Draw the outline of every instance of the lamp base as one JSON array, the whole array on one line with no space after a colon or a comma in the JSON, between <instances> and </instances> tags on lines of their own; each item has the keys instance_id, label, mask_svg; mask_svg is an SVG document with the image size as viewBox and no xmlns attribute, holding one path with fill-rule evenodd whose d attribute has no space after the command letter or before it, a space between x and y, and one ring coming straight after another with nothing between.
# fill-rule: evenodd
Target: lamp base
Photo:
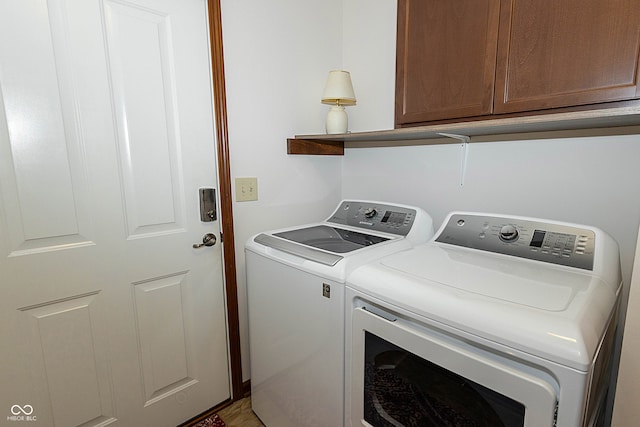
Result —
<instances>
[{"instance_id":1,"label":"lamp base","mask_svg":"<svg viewBox=\"0 0 640 427\"><path fill-rule=\"evenodd\" d=\"M326 124L326 134L336 134L347 133L348 125L348 117L344 107L345 106L336 105L331 107L327 115Z\"/></svg>"}]
</instances>

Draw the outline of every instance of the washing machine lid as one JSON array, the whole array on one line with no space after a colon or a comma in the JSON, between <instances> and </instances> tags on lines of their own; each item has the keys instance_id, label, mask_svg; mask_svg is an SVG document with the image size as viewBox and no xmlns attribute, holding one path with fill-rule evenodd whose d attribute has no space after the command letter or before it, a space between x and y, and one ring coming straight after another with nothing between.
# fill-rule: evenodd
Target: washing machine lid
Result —
<instances>
[{"instance_id":1,"label":"washing machine lid","mask_svg":"<svg viewBox=\"0 0 640 427\"><path fill-rule=\"evenodd\" d=\"M346 254L368 247L391 240L392 238L368 234L321 224L287 230L270 234L261 233L254 238L254 242L267 247L276 249L298 257L332 267L342 260Z\"/></svg>"},{"instance_id":2,"label":"washing machine lid","mask_svg":"<svg viewBox=\"0 0 640 427\"><path fill-rule=\"evenodd\" d=\"M335 227L327 225L316 225L309 227L274 233L273 235L284 239L315 248L324 250L335 253L347 253L389 240L389 238L354 231Z\"/></svg>"},{"instance_id":3,"label":"washing machine lid","mask_svg":"<svg viewBox=\"0 0 640 427\"><path fill-rule=\"evenodd\" d=\"M400 250L428 241L433 235L433 223L429 214L417 207L373 201L355 200L343 200L325 221L263 232L249 238L244 248L302 269L327 277L337 277L340 281L344 281L347 273L362 264Z\"/></svg>"}]
</instances>

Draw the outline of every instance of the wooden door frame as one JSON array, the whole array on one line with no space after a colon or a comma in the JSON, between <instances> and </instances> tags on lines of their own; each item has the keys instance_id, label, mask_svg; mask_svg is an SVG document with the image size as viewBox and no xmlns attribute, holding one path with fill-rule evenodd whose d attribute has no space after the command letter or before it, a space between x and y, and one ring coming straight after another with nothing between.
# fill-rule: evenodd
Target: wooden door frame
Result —
<instances>
[{"instance_id":1,"label":"wooden door frame","mask_svg":"<svg viewBox=\"0 0 640 427\"><path fill-rule=\"evenodd\" d=\"M224 65L220 0L207 0L208 4L209 34L210 40L215 128L218 162L218 186L221 203L221 232L224 237L223 254L228 331L228 337L231 377L231 401L242 399L249 389L248 385L243 384L240 339L237 287L234 234L230 166L225 78Z\"/></svg>"}]
</instances>

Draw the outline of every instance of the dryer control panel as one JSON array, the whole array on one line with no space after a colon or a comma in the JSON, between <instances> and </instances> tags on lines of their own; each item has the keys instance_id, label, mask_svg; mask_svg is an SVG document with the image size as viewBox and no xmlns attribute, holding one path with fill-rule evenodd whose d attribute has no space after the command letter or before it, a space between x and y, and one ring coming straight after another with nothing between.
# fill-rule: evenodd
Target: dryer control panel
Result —
<instances>
[{"instance_id":1,"label":"dryer control panel","mask_svg":"<svg viewBox=\"0 0 640 427\"><path fill-rule=\"evenodd\" d=\"M561 223L547 222L518 217L504 217L475 214L455 213L450 215L448 220L436 237L435 241L469 248L508 255L583 269L592 271L593 267L595 240L595 233L591 229L575 227Z\"/></svg>"}]
</instances>

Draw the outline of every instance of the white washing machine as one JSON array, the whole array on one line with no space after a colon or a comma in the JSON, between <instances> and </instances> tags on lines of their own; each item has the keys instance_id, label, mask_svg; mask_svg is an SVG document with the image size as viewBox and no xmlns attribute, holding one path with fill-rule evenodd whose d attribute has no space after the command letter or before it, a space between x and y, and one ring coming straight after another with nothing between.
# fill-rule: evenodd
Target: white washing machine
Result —
<instances>
[{"instance_id":1,"label":"white washing machine","mask_svg":"<svg viewBox=\"0 0 640 427\"><path fill-rule=\"evenodd\" d=\"M356 269L347 280L346 309L346 394L345 425L382 427L407 425L514 427L575 427L597 425L607 393L621 281L618 247L613 239L597 228L531 218L471 213L451 213L430 242L399 254L389 256Z\"/></svg>"},{"instance_id":2,"label":"white washing machine","mask_svg":"<svg viewBox=\"0 0 640 427\"><path fill-rule=\"evenodd\" d=\"M261 233L249 239L245 246L246 260L251 373L252 409L267 427L342 426L344 417L344 285L347 274L360 265L427 241L434 235L431 217L423 210L415 207L368 201L342 201L332 215L324 222Z\"/></svg>"}]
</instances>

